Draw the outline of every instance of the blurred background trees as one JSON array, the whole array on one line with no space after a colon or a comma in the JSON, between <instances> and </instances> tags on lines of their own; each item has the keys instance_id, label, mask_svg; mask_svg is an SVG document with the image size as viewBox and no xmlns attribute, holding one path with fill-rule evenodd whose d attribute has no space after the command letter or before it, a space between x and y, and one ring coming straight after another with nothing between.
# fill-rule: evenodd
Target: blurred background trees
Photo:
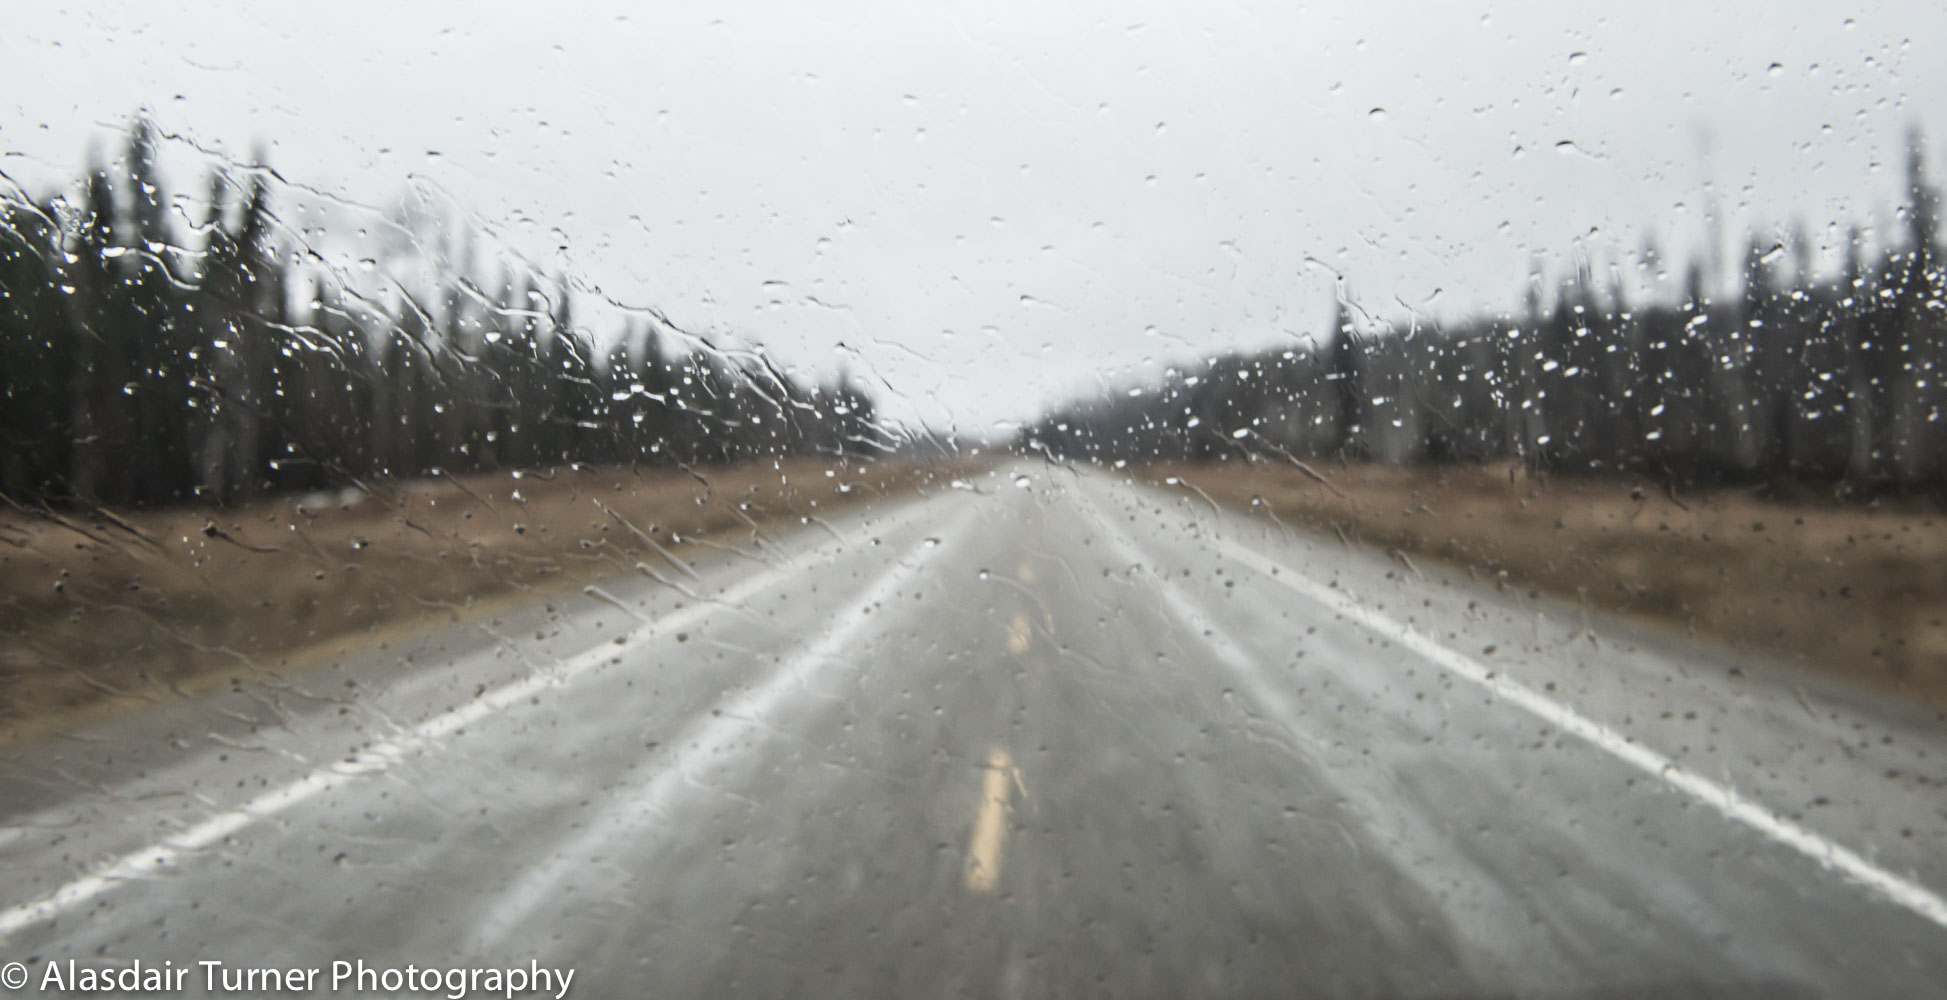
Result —
<instances>
[{"instance_id":1,"label":"blurred background trees","mask_svg":"<svg viewBox=\"0 0 1947 1000\"><path fill-rule=\"evenodd\" d=\"M846 380L822 387L800 385L756 351L729 352L679 334L661 320L632 319L603 336L576 324L568 279L503 266L498 274L475 273L470 248L435 247L431 295L398 286L378 295L354 287L278 224L266 165L215 171L200 205L170 195L156 169L156 132L138 117L117 159L93 154L77 196L36 198L0 179L0 492L19 501L154 504L201 498L229 503L262 492L336 487L367 480L570 463L720 463L799 454L873 454L895 446L872 418L872 402Z\"/></svg>"},{"instance_id":2,"label":"blurred background trees","mask_svg":"<svg viewBox=\"0 0 1947 1000\"><path fill-rule=\"evenodd\" d=\"M1358 322L1342 298L1327 337L1304 346L1208 358L1194 370L1170 373L1162 383L1069 405L1025 430L1022 447L1068 459L1197 460L1256 453L1388 463L1518 461L1535 470L1629 470L1684 481L1808 480L1871 488L1933 486L1947 481L1947 281L1938 232L1939 196L1926 181L1919 135L1910 137L1903 230L1869 262L1856 229L1842 271L1823 280L1812 272L1809 243L1801 231L1773 241L1752 237L1741 265L1741 294L1713 299L1702 266L1690 265L1676 301L1631 303L1617 282L1599 283L1584 258L1558 286L1546 289L1537 263L1523 312L1401 331L1379 321ZM1663 267L1658 249L1649 246L1640 257L1652 272Z\"/></svg>"}]
</instances>

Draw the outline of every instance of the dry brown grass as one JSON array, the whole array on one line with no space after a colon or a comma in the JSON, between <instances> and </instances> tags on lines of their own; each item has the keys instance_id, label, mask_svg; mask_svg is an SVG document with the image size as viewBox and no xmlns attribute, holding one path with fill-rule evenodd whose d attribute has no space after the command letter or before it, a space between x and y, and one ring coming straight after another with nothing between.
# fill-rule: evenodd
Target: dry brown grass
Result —
<instances>
[{"instance_id":1,"label":"dry brown grass","mask_svg":"<svg viewBox=\"0 0 1947 1000\"><path fill-rule=\"evenodd\" d=\"M1938 703L1947 699L1947 517L1931 503L1883 501L1876 506L1825 501L1761 499L1747 488L1688 493L1619 478L1528 476L1508 467L1318 467L1337 493L1288 465L1225 463L1147 468L1145 475L1158 483L1174 475L1216 501L1464 568L1479 576L1555 592L1600 608L1676 625L1848 678L1895 689Z\"/></svg>"},{"instance_id":2,"label":"dry brown grass","mask_svg":"<svg viewBox=\"0 0 1947 1000\"><path fill-rule=\"evenodd\" d=\"M0 631L0 728L117 696L154 697L214 668L271 668L316 645L354 632L424 619L451 620L492 595L541 594L647 566L666 575L675 572L656 548L749 542L751 532L952 477L966 470L906 462L838 464L800 460L698 470L603 468L565 469L516 477L503 473L404 484L384 494L268 498L230 509L196 507L45 518L12 513L0 519Z\"/></svg>"}]
</instances>

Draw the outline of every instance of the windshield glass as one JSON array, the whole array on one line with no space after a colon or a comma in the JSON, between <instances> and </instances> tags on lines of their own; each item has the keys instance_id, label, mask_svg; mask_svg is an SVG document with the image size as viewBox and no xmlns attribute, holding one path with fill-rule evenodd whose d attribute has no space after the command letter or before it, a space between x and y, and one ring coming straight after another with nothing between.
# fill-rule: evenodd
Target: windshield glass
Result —
<instances>
[{"instance_id":1,"label":"windshield glass","mask_svg":"<svg viewBox=\"0 0 1947 1000\"><path fill-rule=\"evenodd\" d=\"M0 783L0 987L22 994L565 996L1898 996L1930 993L1947 970L1947 239L1941 235L1947 15L1937 4L1711 3L1641 10L1565 4L499 5L358 3L22 6L0 35Z\"/></svg>"}]
</instances>

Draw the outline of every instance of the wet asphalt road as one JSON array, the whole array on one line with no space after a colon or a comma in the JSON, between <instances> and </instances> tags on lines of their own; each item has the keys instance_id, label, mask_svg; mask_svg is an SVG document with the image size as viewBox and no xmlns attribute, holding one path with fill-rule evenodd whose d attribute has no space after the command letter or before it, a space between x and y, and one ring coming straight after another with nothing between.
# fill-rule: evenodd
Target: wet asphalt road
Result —
<instances>
[{"instance_id":1,"label":"wet asphalt road","mask_svg":"<svg viewBox=\"0 0 1947 1000\"><path fill-rule=\"evenodd\" d=\"M34 996L46 963L324 967L341 958L375 966L573 968L573 997L1941 996L1947 971L1947 725L1935 714L1432 567L1419 567L1095 473L1026 465L737 552L703 551L679 589L628 580L218 694L77 726L0 759L0 960L28 961Z\"/></svg>"}]
</instances>

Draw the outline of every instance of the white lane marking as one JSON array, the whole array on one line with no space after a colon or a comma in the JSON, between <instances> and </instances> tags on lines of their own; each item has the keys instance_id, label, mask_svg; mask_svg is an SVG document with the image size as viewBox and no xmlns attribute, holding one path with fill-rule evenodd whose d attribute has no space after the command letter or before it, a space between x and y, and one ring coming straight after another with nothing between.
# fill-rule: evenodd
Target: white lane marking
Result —
<instances>
[{"instance_id":1,"label":"white lane marking","mask_svg":"<svg viewBox=\"0 0 1947 1000\"><path fill-rule=\"evenodd\" d=\"M1574 734L1600 750L1708 806L1721 815L1846 876L1882 898L1940 926L1947 927L1947 899L1920 883L1875 865L1854 850L1781 817L1729 787L1701 775L1524 684L1500 674L1472 658L1448 648L1406 624L1360 604L1342 591L1328 588L1231 540L1218 537L1215 541L1227 557L1250 566L1277 583L1414 652L1463 679L1476 684L1559 729ZM1271 692L1254 666L1227 640L1211 644L1232 671L1246 678L1254 692ZM1094 516L1092 521L1106 530L1109 542L1137 566L1149 563L1113 519ZM1165 574L1151 572L1160 582L1159 592L1174 609L1186 607ZM1288 701L1274 692L1263 703L1290 718ZM1093 512L1094 504L1078 494L1082 506Z\"/></svg>"},{"instance_id":2,"label":"white lane marking","mask_svg":"<svg viewBox=\"0 0 1947 1000\"><path fill-rule=\"evenodd\" d=\"M504 685L422 723L398 737L372 745L352 759L323 767L293 782L258 795L241 806L211 816L180 833L121 856L92 873L70 881L47 896L0 912L0 941L30 926L51 920L130 881L156 877L186 857L209 848L256 821L270 817L366 775L384 771L412 752L489 716L518 705L546 689L562 686L627 652L671 632L690 628L717 611L738 605L801 572L807 562L827 558L851 546L831 541L778 565L747 577L706 603L691 603L627 634L621 646L609 641L569 658L557 668ZM877 535L891 535L916 520L930 504L921 501L872 531Z\"/></svg>"},{"instance_id":3,"label":"white lane marking","mask_svg":"<svg viewBox=\"0 0 1947 1000\"><path fill-rule=\"evenodd\" d=\"M1228 557L1253 567L1277 583L1414 652L1460 678L1476 684L1552 726L1576 736L1625 763L1714 809L1718 813L1847 877L1887 900L1942 927L1947 927L1947 899L1920 883L1882 868L1846 846L1781 817L1727 785L1712 780L1516 680L1510 678L1383 613L1360 604L1344 592L1328 588L1228 539L1216 540Z\"/></svg>"},{"instance_id":4,"label":"white lane marking","mask_svg":"<svg viewBox=\"0 0 1947 1000\"><path fill-rule=\"evenodd\" d=\"M877 627L884 617L884 608L927 562L925 555L936 543L925 540L851 604L840 623L727 706L699 720L668 743L675 758L649 775L647 782L628 795L618 793L613 804L565 844L549 849L546 862L528 870L503 893L473 931L470 954L489 954L521 928L533 911L553 893L572 870L583 867L602 844L614 841L650 817L665 813L676 790L691 784L707 769L721 766L739 750L754 750L757 741L738 742L754 728L764 727L790 695L806 688L817 672L838 662L845 647L868 628ZM977 507L957 518L940 536L949 540L959 537Z\"/></svg>"}]
</instances>

